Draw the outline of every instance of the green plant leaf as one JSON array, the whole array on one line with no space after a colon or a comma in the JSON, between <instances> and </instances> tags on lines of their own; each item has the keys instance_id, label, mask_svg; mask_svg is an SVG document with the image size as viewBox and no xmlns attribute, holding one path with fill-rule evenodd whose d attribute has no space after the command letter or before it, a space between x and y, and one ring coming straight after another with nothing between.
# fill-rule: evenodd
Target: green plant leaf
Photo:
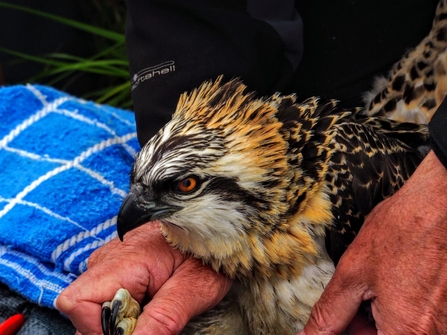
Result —
<instances>
[{"instance_id":1,"label":"green plant leaf","mask_svg":"<svg viewBox=\"0 0 447 335\"><path fill-rule=\"evenodd\" d=\"M13 55L21 59L36 62L44 65L44 69L36 75L27 79L27 82L40 82L51 86L63 83L64 87L68 87L80 77L82 73L90 73L106 77L105 84L99 89L81 95L82 97L92 99L99 103L105 103L119 107L128 108L132 106L132 101L130 97L130 87L127 56L125 51L124 34L117 33L113 31L97 27L92 25L33 9L13 4L0 1L0 7L10 8L42 17L48 19L82 30L102 38L96 40L96 53L86 58L75 55L63 53L52 53L44 55L32 55L0 47L0 51Z\"/></svg>"},{"instance_id":2,"label":"green plant leaf","mask_svg":"<svg viewBox=\"0 0 447 335\"><path fill-rule=\"evenodd\" d=\"M35 56L15 51L0 47L0 51L1 51L29 60L52 66L55 68L44 70L46 76L48 76L67 71L75 70L80 71L121 77L128 78L127 64L128 64L126 60L115 59L103 60L93 60L62 54L49 54L47 57ZM67 62L55 60L55 58L71 60L75 60L77 62Z\"/></svg>"},{"instance_id":3,"label":"green plant leaf","mask_svg":"<svg viewBox=\"0 0 447 335\"><path fill-rule=\"evenodd\" d=\"M0 6L12 9L18 10L29 13L49 19L90 33L112 40L119 42L124 42L124 34L122 34L84 23L74 20L55 15L37 10L13 4L0 1Z\"/></svg>"},{"instance_id":4,"label":"green plant leaf","mask_svg":"<svg viewBox=\"0 0 447 335\"><path fill-rule=\"evenodd\" d=\"M111 97L116 96L117 96L117 94L121 92L130 90L130 82L126 82L122 84L115 87L111 89L106 93L101 96L100 98L96 99L96 102L99 103L103 103L110 99ZM112 103L111 103L112 105L114 104Z\"/></svg>"}]
</instances>

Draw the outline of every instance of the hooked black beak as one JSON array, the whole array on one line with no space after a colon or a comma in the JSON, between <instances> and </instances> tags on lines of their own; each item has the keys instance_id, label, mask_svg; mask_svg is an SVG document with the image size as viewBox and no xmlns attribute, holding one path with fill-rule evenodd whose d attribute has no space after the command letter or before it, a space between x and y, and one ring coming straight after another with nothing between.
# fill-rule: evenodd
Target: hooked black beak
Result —
<instances>
[{"instance_id":1,"label":"hooked black beak","mask_svg":"<svg viewBox=\"0 0 447 335\"><path fill-rule=\"evenodd\" d=\"M124 234L150 221L153 221L165 217L174 212L178 210L178 208L162 206L158 206L155 204L150 208L143 208L138 205L134 194L130 193L124 200L118 213L117 226L118 235L121 241L123 241Z\"/></svg>"}]
</instances>

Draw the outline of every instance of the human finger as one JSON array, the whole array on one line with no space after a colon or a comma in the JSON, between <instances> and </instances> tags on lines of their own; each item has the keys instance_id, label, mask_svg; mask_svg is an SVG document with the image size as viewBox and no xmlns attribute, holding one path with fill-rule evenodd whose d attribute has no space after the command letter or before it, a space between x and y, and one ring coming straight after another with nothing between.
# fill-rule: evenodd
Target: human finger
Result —
<instances>
[{"instance_id":1,"label":"human finger","mask_svg":"<svg viewBox=\"0 0 447 335\"><path fill-rule=\"evenodd\" d=\"M146 295L152 296L172 274L175 269L185 260L185 256L178 251L170 247L158 230L158 226L146 225L126 235L126 239L123 243L116 239L111 241L93 253L89 261L89 269L80 276L67 288L60 294L56 302L57 308L70 319L76 328L83 334L92 334L101 333L101 306L103 302L111 300L118 289L126 288L134 298L141 302Z\"/></svg>"},{"instance_id":2,"label":"human finger","mask_svg":"<svg viewBox=\"0 0 447 335\"><path fill-rule=\"evenodd\" d=\"M147 335L151 334L164 335L178 334L184 327L189 320L195 316L202 313L216 305L225 295L231 287L231 280L222 274L214 271L210 268L202 264L199 260L191 258L186 261L176 270L171 278L165 283L144 308L142 313L138 319L137 325L132 335Z\"/></svg>"},{"instance_id":3,"label":"human finger","mask_svg":"<svg viewBox=\"0 0 447 335\"><path fill-rule=\"evenodd\" d=\"M340 334L347 328L349 324L354 318L363 300L366 289L362 279L357 270L352 264L359 264L359 262L354 260L356 253L347 253L342 257L332 278L323 292L321 297L313 307L310 315L309 320L304 329L299 335L331 335Z\"/></svg>"},{"instance_id":4,"label":"human finger","mask_svg":"<svg viewBox=\"0 0 447 335\"><path fill-rule=\"evenodd\" d=\"M122 274L103 268L98 267L87 271L83 274L59 295L56 301L56 305L57 309L68 317L79 332L84 335L89 334L102 334L101 319L101 304L105 301L111 300L115 292L122 287L131 286L126 284L126 280L122 278ZM134 273L135 277L132 283L132 287L136 297L142 298L147 290L146 280L142 279L148 276L147 272L143 267L138 267L133 269L128 269L130 273Z\"/></svg>"}]
</instances>

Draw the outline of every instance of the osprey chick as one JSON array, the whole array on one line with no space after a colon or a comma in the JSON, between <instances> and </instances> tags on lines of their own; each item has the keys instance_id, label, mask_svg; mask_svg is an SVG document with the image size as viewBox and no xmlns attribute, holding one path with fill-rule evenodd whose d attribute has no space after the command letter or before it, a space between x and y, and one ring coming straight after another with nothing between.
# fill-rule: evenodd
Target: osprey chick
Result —
<instances>
[{"instance_id":1,"label":"osprey chick","mask_svg":"<svg viewBox=\"0 0 447 335\"><path fill-rule=\"evenodd\" d=\"M201 259L205 263L235 279L236 283L224 301L214 309L190 323L184 332L195 334L294 334L304 327L312 308L334 271L334 264L329 255L336 261L359 229L365 215L380 201L394 193L412 173L424 156L422 148L427 144L428 134L426 127L363 116L356 110L338 110L335 100L321 105L315 97L297 104L294 97L275 95L266 99L256 99L253 93L244 93L245 87L238 79L222 84L220 78L213 82L206 82L189 94L183 94L171 121L145 145L136 158L131 177L131 190L121 208L118 220L118 232L121 239L127 231L147 222L158 220L165 238L172 246Z\"/></svg>"}]
</instances>

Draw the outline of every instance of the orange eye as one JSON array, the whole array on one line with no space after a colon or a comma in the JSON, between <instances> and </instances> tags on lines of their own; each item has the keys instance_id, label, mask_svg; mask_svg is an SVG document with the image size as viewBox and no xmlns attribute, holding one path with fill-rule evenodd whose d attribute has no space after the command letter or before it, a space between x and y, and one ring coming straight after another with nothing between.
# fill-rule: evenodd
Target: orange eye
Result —
<instances>
[{"instance_id":1,"label":"orange eye","mask_svg":"<svg viewBox=\"0 0 447 335\"><path fill-rule=\"evenodd\" d=\"M180 181L177 185L178 190L182 192L190 192L194 190L196 188L197 184L197 179L193 177L189 177Z\"/></svg>"}]
</instances>

